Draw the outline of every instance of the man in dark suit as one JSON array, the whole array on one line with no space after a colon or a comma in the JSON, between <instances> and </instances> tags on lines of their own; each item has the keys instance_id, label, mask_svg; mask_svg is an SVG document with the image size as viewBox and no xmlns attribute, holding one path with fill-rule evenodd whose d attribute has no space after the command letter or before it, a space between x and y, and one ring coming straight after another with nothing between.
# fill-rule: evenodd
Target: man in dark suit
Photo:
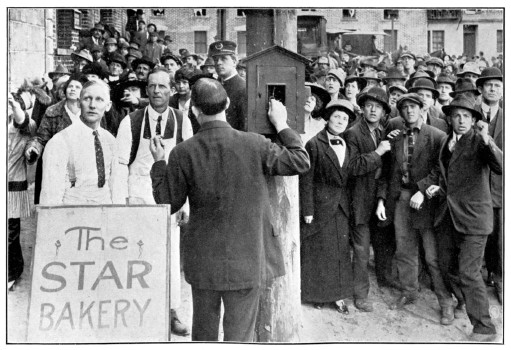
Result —
<instances>
[{"instance_id":1,"label":"man in dark suit","mask_svg":"<svg viewBox=\"0 0 511 350\"><path fill-rule=\"evenodd\" d=\"M429 196L438 194L440 201L434 224L444 231L439 237L439 263L445 278L455 288L460 289L465 299L467 313L473 328L470 340L485 341L493 340L496 331L489 313L489 303L485 285L481 273L482 261L487 238L493 229L493 209L490 185L490 170L498 175L502 174L502 153L488 134L488 124L481 121L482 115L474 109L475 100L459 94L448 106L442 108L454 131L442 144L439 161L441 174L438 185L428 189Z\"/></svg>"},{"instance_id":2,"label":"man in dark suit","mask_svg":"<svg viewBox=\"0 0 511 350\"><path fill-rule=\"evenodd\" d=\"M102 48L105 42L103 35L105 31L104 26L100 23L96 23L92 29L90 31L91 36L87 37L84 38L80 40L78 47L79 50L86 49L90 52L91 52L94 45L99 46Z\"/></svg>"},{"instance_id":3,"label":"man in dark suit","mask_svg":"<svg viewBox=\"0 0 511 350\"><path fill-rule=\"evenodd\" d=\"M360 310L367 312L373 311L372 304L367 300L369 289L369 283L368 266L370 250L370 241L372 241L375 258L375 266L378 284L380 286L390 285L390 274L392 262L394 239L381 229L376 226L377 222L375 215L377 181L381 174L382 156L390 150L390 141L382 140L383 130L380 121L390 110L386 91L378 87L373 87L365 93L361 94L357 101L363 112L363 118L352 127L345 132L344 136L351 155L349 166L349 173L353 177L350 185L352 201L352 215L354 227L351 231L351 238L353 246L353 265L355 306Z\"/></svg>"},{"instance_id":4,"label":"man in dark suit","mask_svg":"<svg viewBox=\"0 0 511 350\"><path fill-rule=\"evenodd\" d=\"M424 103L422 114L425 124L430 125L446 133L448 132L447 124L443 119L442 120L443 116L440 110L435 107L435 101L439 98L439 93L437 89L436 84L432 79L423 78L419 78L414 82L412 87L407 91L410 93L417 93L422 99Z\"/></svg>"},{"instance_id":5,"label":"man in dark suit","mask_svg":"<svg viewBox=\"0 0 511 350\"><path fill-rule=\"evenodd\" d=\"M212 57L215 63L215 68L221 83L226 91L230 101L230 105L226 112L227 122L236 130L247 131L247 100L246 81L238 75L236 68L237 63L236 52L236 43L229 41L218 41L210 44L208 55Z\"/></svg>"},{"instance_id":6,"label":"man in dark suit","mask_svg":"<svg viewBox=\"0 0 511 350\"><path fill-rule=\"evenodd\" d=\"M498 68L485 68L476 82L477 89L482 94L482 103L474 108L483 115L483 120L489 124L489 134L493 139L497 147L502 151L503 145L503 111L499 104L502 98L503 87L502 74ZM493 280L496 295L500 303L502 303L502 271L503 257L502 246L503 242L502 211L502 176L491 171L490 176L490 186L492 197L494 216L494 227L493 231L488 238L485 254L486 267L489 275L489 281Z\"/></svg>"},{"instance_id":7,"label":"man in dark suit","mask_svg":"<svg viewBox=\"0 0 511 350\"><path fill-rule=\"evenodd\" d=\"M383 175L380 179L378 189L378 202L377 215L380 220L386 220L387 216L393 217L396 237L396 246L395 259L402 291L400 296L391 305L391 309L401 308L417 299L419 290L418 276L419 272L419 243L422 242L435 293L441 307L441 324L447 325L452 323L454 319L454 314L451 294L447 289L438 266L437 247L437 239L433 226L434 221L433 212L435 204L424 196L427 188L438 183L438 157L441 145L446 136L444 132L424 123L421 117L421 111L424 106L424 102L418 94L410 93L401 96L396 105L405 123L400 134L393 138L392 149L384 159Z\"/></svg>"},{"instance_id":8,"label":"man in dark suit","mask_svg":"<svg viewBox=\"0 0 511 350\"><path fill-rule=\"evenodd\" d=\"M193 312L192 341L218 341L218 336L221 300L224 302L224 341L253 342L259 300L262 288L272 279L285 274L283 256L273 231L266 175L290 176L306 172L310 167L308 155L303 146L299 135L287 126L287 113L284 106L276 100L270 101L269 118L275 127L283 146L278 145L259 135L234 130L226 121L226 110L229 104L226 91L217 80L202 78L193 85L191 102L193 113L198 116L201 128L195 136L172 149L166 166L164 152L157 137L152 139L151 148L155 162L151 171L155 199L157 203L170 203L173 212L181 207L188 197L190 205L190 215L187 233L184 237L184 270L186 281L192 285Z\"/></svg>"}]
</instances>

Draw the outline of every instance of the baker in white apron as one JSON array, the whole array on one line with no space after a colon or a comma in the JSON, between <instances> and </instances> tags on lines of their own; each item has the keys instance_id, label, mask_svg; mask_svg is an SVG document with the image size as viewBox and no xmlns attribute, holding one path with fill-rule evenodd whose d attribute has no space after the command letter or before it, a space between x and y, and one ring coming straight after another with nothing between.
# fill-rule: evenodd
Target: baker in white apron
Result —
<instances>
[{"instance_id":1,"label":"baker in white apron","mask_svg":"<svg viewBox=\"0 0 511 350\"><path fill-rule=\"evenodd\" d=\"M113 188L113 203L142 204L156 204L154 199L150 174L150 170L154 162L149 146L151 137L160 133L164 147L166 160L178 141L185 140L193 135L190 121L187 116L178 115L179 111L169 107L162 113L158 113L150 105L145 108L136 111L125 117L120 124L117 137L118 157L118 163L114 171L112 184ZM171 216L171 265L171 311L172 315L171 326L173 332L182 335L188 334L188 330L180 322L175 313L180 304L181 285L180 280L180 259L179 236L180 230L176 216L181 218L182 212L188 213L187 203L180 211ZM138 148L132 143L138 141Z\"/></svg>"}]
</instances>

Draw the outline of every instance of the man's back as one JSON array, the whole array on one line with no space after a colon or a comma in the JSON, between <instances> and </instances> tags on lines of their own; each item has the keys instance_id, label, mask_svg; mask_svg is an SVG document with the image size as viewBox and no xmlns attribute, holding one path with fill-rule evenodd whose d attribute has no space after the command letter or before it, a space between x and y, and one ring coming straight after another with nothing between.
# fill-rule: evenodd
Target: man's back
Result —
<instances>
[{"instance_id":1,"label":"man's back","mask_svg":"<svg viewBox=\"0 0 511 350\"><path fill-rule=\"evenodd\" d=\"M166 177L168 191L162 191L171 194L169 201L174 211L182 205L188 196L190 204L190 218L188 232L183 241L185 253L184 271L187 281L200 289L233 290L259 286L265 279L284 275L283 259L277 240L273 235L272 221L266 175L294 175L307 171L309 166L308 157L301 143L299 135L290 129L283 130L279 135L285 147L279 146L259 135L237 131L221 120L206 123L194 137L175 147L169 158ZM157 203L166 202L164 198L156 198Z\"/></svg>"}]
</instances>

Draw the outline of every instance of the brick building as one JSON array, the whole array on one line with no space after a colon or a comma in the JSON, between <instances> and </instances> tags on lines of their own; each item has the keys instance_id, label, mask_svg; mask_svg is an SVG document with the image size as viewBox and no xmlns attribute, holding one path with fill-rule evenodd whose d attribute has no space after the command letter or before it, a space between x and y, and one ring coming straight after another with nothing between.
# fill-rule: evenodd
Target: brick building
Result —
<instances>
[{"instance_id":1,"label":"brick building","mask_svg":"<svg viewBox=\"0 0 511 350\"><path fill-rule=\"evenodd\" d=\"M389 51L400 46L407 46L411 51L422 54L445 46L447 53L458 55L465 52L470 55L483 51L488 58L502 52L503 42L503 9L468 10L460 9L449 10L415 9L309 9L296 9L298 20L298 38L309 30L314 39L322 42L319 49L324 50L338 44L340 32L351 30L367 32L386 32L389 36L377 35L376 45L380 50ZM70 56L73 47L78 44L79 36L99 22L116 28L122 36L126 36L126 25L135 15L136 9L115 8L105 9L90 8L80 9L67 8L63 9L10 9L9 10L9 88L18 86L25 76L40 76L52 70L59 62L71 68L72 63ZM205 56L209 43L220 38L237 42L239 56L246 56L246 10L233 8L153 8L143 10L143 18L147 24L152 23L156 25L161 36L169 35L173 41L171 47L176 54L181 47ZM304 16L317 19L318 26L308 27Z\"/></svg>"}]
</instances>

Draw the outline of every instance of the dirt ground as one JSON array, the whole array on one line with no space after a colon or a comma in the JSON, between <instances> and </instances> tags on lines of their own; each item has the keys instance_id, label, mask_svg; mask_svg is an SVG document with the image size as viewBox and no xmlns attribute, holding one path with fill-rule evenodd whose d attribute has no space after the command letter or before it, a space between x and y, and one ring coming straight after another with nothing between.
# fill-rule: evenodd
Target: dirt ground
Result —
<instances>
[{"instance_id":1,"label":"dirt ground","mask_svg":"<svg viewBox=\"0 0 511 350\"><path fill-rule=\"evenodd\" d=\"M350 315L343 315L332 309L326 309L318 310L309 305L301 305L302 321L300 337L300 342L307 343L334 342L377 342L452 343L467 342L472 329L467 316L455 320L451 326L440 326L440 309L435 296L431 290L423 288L419 299L415 304L406 306L404 310L390 310L388 305L397 296L397 291L389 289L379 289L375 283L374 271L371 267L371 285L369 297L374 306L374 313L360 313L353 305L353 300L348 301ZM24 343L26 338L27 316L30 281L30 265L33 249L36 223L35 215L22 221L22 230L21 239L25 262L25 268L22 276L14 291L8 293L7 302L8 321L7 328L7 343ZM192 311L191 287L182 278L182 303L177 312L182 322L191 329ZM498 342L503 343L503 318L502 309L494 295L493 289L489 287L488 292L490 299L490 311L498 332ZM182 337L173 335L172 342L191 342L190 336Z\"/></svg>"}]
</instances>

